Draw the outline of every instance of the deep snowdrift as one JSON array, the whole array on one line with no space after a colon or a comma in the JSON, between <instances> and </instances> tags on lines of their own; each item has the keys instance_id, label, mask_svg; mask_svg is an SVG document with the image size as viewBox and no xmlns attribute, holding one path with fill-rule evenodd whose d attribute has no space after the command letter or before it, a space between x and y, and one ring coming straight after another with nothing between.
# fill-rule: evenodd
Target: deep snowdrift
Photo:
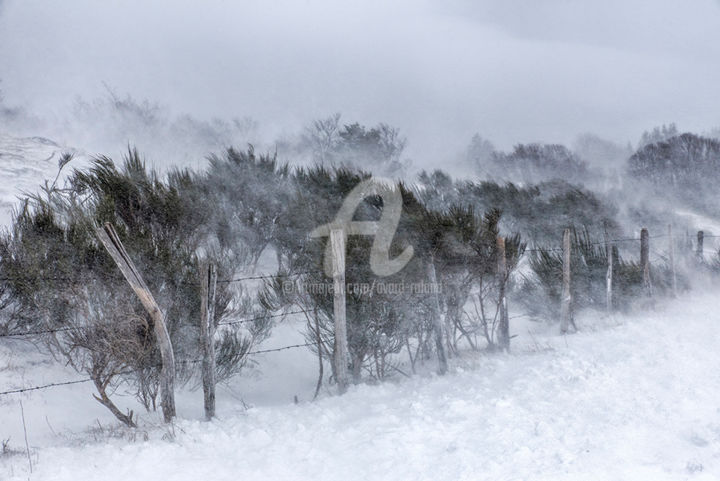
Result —
<instances>
[{"instance_id":1,"label":"deep snowdrift","mask_svg":"<svg viewBox=\"0 0 720 481\"><path fill-rule=\"evenodd\" d=\"M327 396L314 403L264 405L231 412L226 402L219 419L210 423L182 420L176 424L174 440L168 440L165 428L147 428L133 441L126 438L78 443L57 436L53 446L33 449L34 480L109 480L366 479L550 479L716 479L720 474L720 318L715 295L707 292L656 306L654 312L617 318L587 317L580 320L581 333L565 337L557 336L555 328L515 324L517 337L513 355L470 356L457 360L453 372L446 377L419 376L384 385L355 387L344 397ZM30 394L56 413L64 405L69 414L87 419L92 413L79 413L68 394L81 390L87 398L89 386ZM27 459L21 454L6 456L0 465L0 480L27 480ZM18 424L17 397L2 401L2 427ZM283 375L282 368L298 370L296 364L276 363L278 380L296 377L296 371ZM307 367L306 383L313 383L312 357L298 354ZM45 424L35 407L27 424ZM238 380L248 386L257 381Z\"/></svg>"}]
</instances>

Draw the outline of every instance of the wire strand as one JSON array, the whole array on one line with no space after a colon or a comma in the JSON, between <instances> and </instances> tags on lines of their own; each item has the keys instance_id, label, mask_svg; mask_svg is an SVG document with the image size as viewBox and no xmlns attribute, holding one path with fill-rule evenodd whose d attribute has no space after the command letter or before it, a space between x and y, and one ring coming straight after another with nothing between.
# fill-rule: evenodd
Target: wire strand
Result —
<instances>
[{"instance_id":1,"label":"wire strand","mask_svg":"<svg viewBox=\"0 0 720 481\"><path fill-rule=\"evenodd\" d=\"M31 391L42 390L54 387L64 386L90 382L95 380L93 378L86 378L75 380L52 383L49 384L16 389L0 392L0 396L6 395L17 394ZM251 351L246 353L246 356L270 353L278 352L286 350L317 345L317 342L310 342L308 343L296 344L275 348ZM176 364L191 364L203 362L202 359L192 359L190 360L184 360L176 361ZM126 371L117 374L129 374L140 371L141 369Z\"/></svg>"}]
</instances>

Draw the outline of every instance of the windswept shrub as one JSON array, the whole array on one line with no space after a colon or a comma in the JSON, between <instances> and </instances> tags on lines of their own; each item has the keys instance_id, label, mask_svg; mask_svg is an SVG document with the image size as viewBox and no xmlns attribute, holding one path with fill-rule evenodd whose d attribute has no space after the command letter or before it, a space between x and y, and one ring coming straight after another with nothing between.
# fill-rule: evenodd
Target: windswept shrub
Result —
<instances>
[{"instance_id":1,"label":"windswept shrub","mask_svg":"<svg viewBox=\"0 0 720 481\"><path fill-rule=\"evenodd\" d=\"M594 241L586 230L579 232L573 228L571 235L571 282L572 308L576 311L589 308L602 309L606 308L606 292L607 254L603 241ZM530 255L530 264L534 277L526 281L520 288L520 298L532 313L553 319L558 317L561 302L563 254L560 248L538 248ZM647 297L647 291L643 283L642 267L638 262L625 260L620 256L618 248L613 246L613 303L617 309L626 310L637 301ZM665 263L651 263L650 275L653 294L660 296L668 295L672 286L672 272ZM687 282L682 275L678 273L678 284L680 288L687 288Z\"/></svg>"},{"instance_id":2,"label":"windswept shrub","mask_svg":"<svg viewBox=\"0 0 720 481\"><path fill-rule=\"evenodd\" d=\"M229 278L243 258L229 255L218 247L217 236L206 223L207 209L193 176L188 171L174 171L164 179L147 169L136 151L130 151L119 169L110 158L98 158L89 169L73 172L65 186L47 185L40 194L27 196L15 216L11 231L0 240L1 269L10 280L8 286L14 306L15 331L40 331L37 341L74 368L92 378L98 391L97 400L110 409L117 418L128 425L134 425L133 413L123 413L109 398L110 390L123 382L136 390L138 399L149 409L155 408L161 359L153 333L152 321L96 237L95 228L107 221L112 224L164 313L175 353L178 379L186 382L198 371L200 302L199 284L201 265L210 261L217 263L220 277ZM256 322L221 327L217 345L217 366L221 378L237 371L244 363L252 345L268 334L269 322L253 310L245 292L230 283L219 283L215 308L215 324L242 314L259 316Z\"/></svg>"}]
</instances>

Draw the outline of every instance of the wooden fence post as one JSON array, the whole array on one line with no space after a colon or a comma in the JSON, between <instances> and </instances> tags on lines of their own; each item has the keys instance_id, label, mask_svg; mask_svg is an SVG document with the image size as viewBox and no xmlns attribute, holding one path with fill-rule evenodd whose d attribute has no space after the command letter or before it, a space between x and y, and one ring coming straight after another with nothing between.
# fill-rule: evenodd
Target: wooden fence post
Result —
<instances>
[{"instance_id":1,"label":"wooden fence post","mask_svg":"<svg viewBox=\"0 0 720 481\"><path fill-rule=\"evenodd\" d=\"M607 261L606 282L606 309L608 313L611 313L613 309L612 283L613 277L613 250L609 238L607 227L604 230L604 237Z\"/></svg>"},{"instance_id":2,"label":"wooden fence post","mask_svg":"<svg viewBox=\"0 0 720 481\"><path fill-rule=\"evenodd\" d=\"M570 229L565 229L563 236L563 279L561 303L561 333L567 333L572 322L571 301L572 301L571 286L571 233Z\"/></svg>"},{"instance_id":3,"label":"wooden fence post","mask_svg":"<svg viewBox=\"0 0 720 481\"><path fill-rule=\"evenodd\" d=\"M652 285L650 275L649 250L649 233L647 228L641 228L641 244L640 261L643 274L643 285L647 295L652 297Z\"/></svg>"},{"instance_id":4,"label":"wooden fence post","mask_svg":"<svg viewBox=\"0 0 720 481\"><path fill-rule=\"evenodd\" d=\"M438 373L442 375L446 374L448 370L448 365L446 347L444 340L444 329L443 322L441 318L441 312L439 299L438 285L433 255L431 255L427 266L429 282L433 288L431 307L432 313L433 335L435 339L435 343L438 359Z\"/></svg>"},{"instance_id":5,"label":"wooden fence post","mask_svg":"<svg viewBox=\"0 0 720 481\"><path fill-rule=\"evenodd\" d=\"M200 332L203 358L202 359L202 378L204 398L204 408L206 420L210 420L215 417L216 409L216 379L215 348L214 343L215 325L214 320L217 279L217 272L214 264L210 263L207 267L207 272L201 272L201 315Z\"/></svg>"},{"instance_id":6,"label":"wooden fence post","mask_svg":"<svg viewBox=\"0 0 720 481\"><path fill-rule=\"evenodd\" d=\"M673 298L677 296L677 281L675 259L675 245L673 235L672 224L668 224L668 246L669 250L668 253L672 279L671 280L672 294Z\"/></svg>"},{"instance_id":7,"label":"wooden fence post","mask_svg":"<svg viewBox=\"0 0 720 481\"><path fill-rule=\"evenodd\" d=\"M159 347L162 362L160 379L161 403L165 422L170 422L175 417L176 413L174 394L175 366L173 349L170 337L165 322L165 317L136 267L130 258L111 224L107 223L96 229L96 234L141 302L153 321L155 337Z\"/></svg>"},{"instance_id":8,"label":"wooden fence post","mask_svg":"<svg viewBox=\"0 0 720 481\"><path fill-rule=\"evenodd\" d=\"M697 232L697 238L696 255L699 262L703 262L704 258L704 231L701 230Z\"/></svg>"},{"instance_id":9,"label":"wooden fence post","mask_svg":"<svg viewBox=\"0 0 720 481\"><path fill-rule=\"evenodd\" d=\"M497 264L499 295L499 307L498 311L499 315L498 344L501 349L509 352L510 348L509 319L507 309L506 289L507 271L505 240L502 236L498 236L496 240L497 250Z\"/></svg>"},{"instance_id":10,"label":"wooden fence post","mask_svg":"<svg viewBox=\"0 0 720 481\"><path fill-rule=\"evenodd\" d=\"M348 363L349 353L347 336L346 313L345 260L346 251L345 242L345 232L343 228L331 228L330 233L331 250L332 254L334 305L334 370L340 394L346 393L348 386Z\"/></svg>"}]
</instances>

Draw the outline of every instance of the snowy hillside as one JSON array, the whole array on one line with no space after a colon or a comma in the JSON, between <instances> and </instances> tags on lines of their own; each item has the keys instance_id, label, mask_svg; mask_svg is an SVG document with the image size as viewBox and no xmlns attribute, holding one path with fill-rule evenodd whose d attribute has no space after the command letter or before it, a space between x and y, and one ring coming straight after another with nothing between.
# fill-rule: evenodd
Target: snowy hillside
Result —
<instances>
[{"instance_id":1,"label":"snowy hillside","mask_svg":"<svg viewBox=\"0 0 720 481\"><path fill-rule=\"evenodd\" d=\"M73 148L64 146L46 138L40 137L21 138L0 134L0 199L0 225L8 225L13 206L17 203L17 197L24 192L36 192L39 186L46 180L52 181L58 173L58 161L62 153L71 153L76 156L70 167L77 167L89 157Z\"/></svg>"},{"instance_id":2,"label":"snowy hillside","mask_svg":"<svg viewBox=\"0 0 720 481\"><path fill-rule=\"evenodd\" d=\"M452 373L444 378L420 376L381 385L355 387L344 397L326 396L316 402L294 404L280 391L289 389L278 378L312 391L312 356L301 350L266 355L264 376L275 379L276 399L265 396L247 410L225 390L218 419L210 423L183 419L174 426L174 440L165 428L146 427L131 437L113 437L107 427L75 435L48 435L45 447L37 444L40 433L68 418L83 418L89 427L94 417L109 419L90 397L91 387L80 385L0 399L1 428L14 434L9 445L19 453L1 458L0 480L27 480L27 460L22 452L22 427L18 401L24 399L34 468L33 480L73 481L80 479L117 480L356 479L404 479L561 480L594 479L711 480L720 474L720 372L715 368L720 362L720 318L712 292L656 306L655 312L629 317L581 318L579 334L562 337L540 325L514 325L517 337L512 355L470 356L456 361ZM236 396L251 400L258 381L246 378L235 380ZM186 417L200 419L199 396L195 393L194 417L188 409Z\"/></svg>"},{"instance_id":3,"label":"snowy hillside","mask_svg":"<svg viewBox=\"0 0 720 481\"><path fill-rule=\"evenodd\" d=\"M453 1L209 0L44 1L0 0L0 481L272 481L277 480L720 481L720 120L720 0Z\"/></svg>"}]
</instances>

